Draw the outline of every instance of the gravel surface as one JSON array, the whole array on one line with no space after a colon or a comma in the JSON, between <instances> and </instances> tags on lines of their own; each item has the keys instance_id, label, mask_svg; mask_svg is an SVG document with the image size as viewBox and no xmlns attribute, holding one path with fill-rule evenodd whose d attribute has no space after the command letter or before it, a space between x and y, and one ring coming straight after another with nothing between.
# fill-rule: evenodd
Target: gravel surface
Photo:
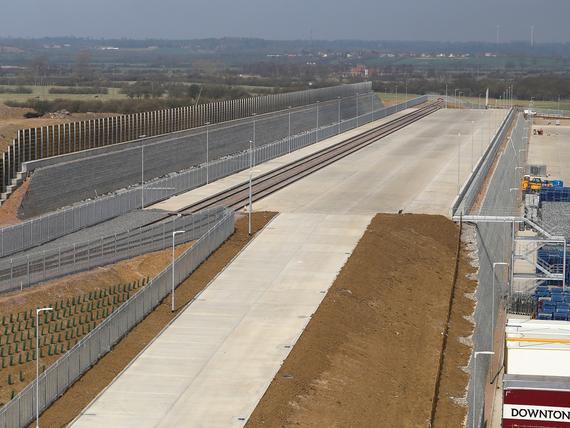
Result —
<instances>
[{"instance_id":1,"label":"gravel surface","mask_svg":"<svg viewBox=\"0 0 570 428\"><path fill-rule=\"evenodd\" d=\"M17 253L5 258L0 258L0 262L24 256L28 254L35 254L54 249L71 246L75 243L86 242L90 240L112 235L142 226L148 223L159 219L165 216L164 211L158 210L136 210L110 220L81 230L25 251Z\"/></svg>"}]
</instances>

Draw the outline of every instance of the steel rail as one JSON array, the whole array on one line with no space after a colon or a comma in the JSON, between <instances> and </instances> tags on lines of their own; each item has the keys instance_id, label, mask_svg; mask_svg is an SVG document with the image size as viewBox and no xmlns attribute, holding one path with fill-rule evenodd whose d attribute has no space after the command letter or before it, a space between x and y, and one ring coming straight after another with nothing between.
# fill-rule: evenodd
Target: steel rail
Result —
<instances>
[{"instance_id":1,"label":"steel rail","mask_svg":"<svg viewBox=\"0 0 570 428\"><path fill-rule=\"evenodd\" d=\"M259 200L278 190L355 152L405 127L438 110L443 106L442 102L438 101L399 118L393 120L356 136L314 153L306 156L280 168L266 173L252 179L252 197L254 201ZM207 208L223 206L237 210L241 209L248 200L249 196L249 181L239 184L188 206L178 213L183 214L191 214Z\"/></svg>"}]
</instances>

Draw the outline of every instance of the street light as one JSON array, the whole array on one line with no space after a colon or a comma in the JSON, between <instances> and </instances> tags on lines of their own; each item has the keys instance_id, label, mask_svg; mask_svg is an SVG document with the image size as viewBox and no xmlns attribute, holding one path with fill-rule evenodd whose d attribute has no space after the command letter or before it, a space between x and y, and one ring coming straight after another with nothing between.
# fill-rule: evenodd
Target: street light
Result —
<instances>
[{"instance_id":1,"label":"street light","mask_svg":"<svg viewBox=\"0 0 570 428\"><path fill-rule=\"evenodd\" d=\"M53 311L53 308L49 307L41 308L36 309L36 428L39 428L39 364L40 356L39 339L40 335L39 322L39 313L46 311Z\"/></svg>"},{"instance_id":2,"label":"street light","mask_svg":"<svg viewBox=\"0 0 570 428\"><path fill-rule=\"evenodd\" d=\"M461 154L461 140L460 142L461 137L461 133L459 131L458 134L458 161L457 180L457 194L459 194L460 190L460 172Z\"/></svg>"},{"instance_id":3,"label":"street light","mask_svg":"<svg viewBox=\"0 0 570 428\"><path fill-rule=\"evenodd\" d=\"M338 134L342 133L341 132L341 96L337 97L338 101Z\"/></svg>"},{"instance_id":4,"label":"street light","mask_svg":"<svg viewBox=\"0 0 570 428\"><path fill-rule=\"evenodd\" d=\"M319 101L316 101L316 128L315 132L316 142L320 141L319 140L318 136L319 130Z\"/></svg>"},{"instance_id":5,"label":"street light","mask_svg":"<svg viewBox=\"0 0 570 428\"><path fill-rule=\"evenodd\" d=\"M144 145L141 144L141 209L144 209Z\"/></svg>"},{"instance_id":6,"label":"street light","mask_svg":"<svg viewBox=\"0 0 570 428\"><path fill-rule=\"evenodd\" d=\"M291 153L291 108L293 107L289 106L288 107L288 152Z\"/></svg>"},{"instance_id":7,"label":"street light","mask_svg":"<svg viewBox=\"0 0 570 428\"><path fill-rule=\"evenodd\" d=\"M359 125L359 95L360 94L356 93L356 127L360 126Z\"/></svg>"},{"instance_id":8,"label":"street light","mask_svg":"<svg viewBox=\"0 0 570 428\"><path fill-rule=\"evenodd\" d=\"M504 266L508 268L508 263L502 262L494 262L493 265L492 291L492 314L491 337L491 349L494 349L494 341L495 321L495 277L496 275L495 270L497 266Z\"/></svg>"},{"instance_id":9,"label":"street light","mask_svg":"<svg viewBox=\"0 0 570 428\"><path fill-rule=\"evenodd\" d=\"M398 100L398 87L397 85L395 89L396 103L396 110L399 111Z\"/></svg>"},{"instance_id":10,"label":"street light","mask_svg":"<svg viewBox=\"0 0 570 428\"><path fill-rule=\"evenodd\" d=\"M518 186L517 188L510 188L509 191L510 192L518 192L519 190ZM515 194L515 195L513 199L513 208L515 208L516 204L516 193Z\"/></svg>"},{"instance_id":11,"label":"street light","mask_svg":"<svg viewBox=\"0 0 570 428\"><path fill-rule=\"evenodd\" d=\"M209 128L210 122L205 122L206 128L206 184L210 183L209 182Z\"/></svg>"},{"instance_id":12,"label":"street light","mask_svg":"<svg viewBox=\"0 0 570 428\"><path fill-rule=\"evenodd\" d=\"M473 173L474 165L474 122L472 119L471 124L471 161L472 171Z\"/></svg>"},{"instance_id":13,"label":"street light","mask_svg":"<svg viewBox=\"0 0 570 428\"><path fill-rule=\"evenodd\" d=\"M253 146L255 149L256 141L256 113L254 113L252 114L253 118L253 138L251 141L253 142ZM255 165L255 153L256 152L252 151L252 156L253 156L252 160L254 165Z\"/></svg>"},{"instance_id":14,"label":"street light","mask_svg":"<svg viewBox=\"0 0 570 428\"><path fill-rule=\"evenodd\" d=\"M496 354L492 351L478 351L474 353L474 367L472 376L473 390L473 411L472 424L473 428L477 427L476 426L476 416L477 412L476 401L476 392L475 381L477 362L477 356L480 355L492 355Z\"/></svg>"},{"instance_id":15,"label":"street light","mask_svg":"<svg viewBox=\"0 0 570 428\"><path fill-rule=\"evenodd\" d=\"M250 169L249 180L248 199L249 203L247 204L249 205L248 210L248 235L251 236L252 232L252 183L253 165L252 161L253 151L253 142L254 141L250 140Z\"/></svg>"},{"instance_id":16,"label":"street light","mask_svg":"<svg viewBox=\"0 0 570 428\"><path fill-rule=\"evenodd\" d=\"M171 311L174 312L175 310L175 237L176 235L185 233L186 231L182 230L172 231L172 280L171 303Z\"/></svg>"}]
</instances>

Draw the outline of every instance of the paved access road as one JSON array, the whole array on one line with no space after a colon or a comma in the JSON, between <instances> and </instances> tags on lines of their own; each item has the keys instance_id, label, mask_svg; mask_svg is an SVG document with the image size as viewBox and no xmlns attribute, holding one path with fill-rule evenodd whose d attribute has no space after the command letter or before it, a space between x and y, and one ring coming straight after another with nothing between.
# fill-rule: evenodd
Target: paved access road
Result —
<instances>
[{"instance_id":1,"label":"paved access road","mask_svg":"<svg viewBox=\"0 0 570 428\"><path fill-rule=\"evenodd\" d=\"M403 209L407 211L447 214L457 190L457 152L461 149L460 180L465 180L471 168L471 128L475 130L473 142L473 163L489 139L476 139L484 135L492 114L484 111L447 110L437 112L333 164L255 204L254 208L281 212L231 264L209 286L204 293L93 402L74 423L74 427L117 426L135 426L240 427L244 425L294 344L303 331L376 212ZM238 178L231 177L176 198L171 204L163 203L162 208L170 209L184 206L207 191L214 195L224 183L230 185L245 178L242 172Z\"/></svg>"},{"instance_id":2,"label":"paved access road","mask_svg":"<svg viewBox=\"0 0 570 428\"><path fill-rule=\"evenodd\" d=\"M570 185L570 150L567 149L570 142L570 126L543 125L540 124L532 126L534 130L542 129L545 135L531 135L529 144L528 161L528 165L547 165L547 174L553 179L559 179L564 181L566 186Z\"/></svg>"}]
</instances>

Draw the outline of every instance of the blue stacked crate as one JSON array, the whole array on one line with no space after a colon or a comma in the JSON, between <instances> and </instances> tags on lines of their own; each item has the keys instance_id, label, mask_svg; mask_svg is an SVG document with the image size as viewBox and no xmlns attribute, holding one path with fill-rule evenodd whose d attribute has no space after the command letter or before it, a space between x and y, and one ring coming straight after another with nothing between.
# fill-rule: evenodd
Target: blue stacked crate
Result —
<instances>
[{"instance_id":1,"label":"blue stacked crate","mask_svg":"<svg viewBox=\"0 0 570 428\"><path fill-rule=\"evenodd\" d=\"M570 202L570 187L552 187L550 188L544 188L540 190L540 203L545 202Z\"/></svg>"},{"instance_id":2,"label":"blue stacked crate","mask_svg":"<svg viewBox=\"0 0 570 428\"><path fill-rule=\"evenodd\" d=\"M564 252L562 246L544 246L537 251L537 258L541 261L551 266L555 267L554 273L562 274L562 268L564 257ZM565 268L566 283L570 284L570 257L566 261L566 270ZM543 281L543 285L560 285L560 281L546 280L548 281ZM536 273L543 273L537 267Z\"/></svg>"},{"instance_id":3,"label":"blue stacked crate","mask_svg":"<svg viewBox=\"0 0 570 428\"><path fill-rule=\"evenodd\" d=\"M553 286L539 285L535 291L535 297L537 301L537 319L544 320L561 320L565 321L570 319L570 291L563 291L562 286Z\"/></svg>"}]
</instances>

